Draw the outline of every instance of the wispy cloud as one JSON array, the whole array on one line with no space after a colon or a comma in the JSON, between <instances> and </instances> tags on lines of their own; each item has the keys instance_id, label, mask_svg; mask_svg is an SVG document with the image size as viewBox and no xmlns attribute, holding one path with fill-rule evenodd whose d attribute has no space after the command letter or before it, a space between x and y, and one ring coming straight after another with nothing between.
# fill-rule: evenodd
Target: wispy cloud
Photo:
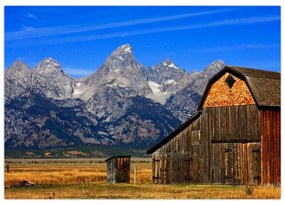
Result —
<instances>
[{"instance_id":1,"label":"wispy cloud","mask_svg":"<svg viewBox=\"0 0 285 205\"><path fill-rule=\"evenodd\" d=\"M22 26L25 31L33 31L35 29L31 26L27 26L23 24Z\"/></svg>"},{"instance_id":2,"label":"wispy cloud","mask_svg":"<svg viewBox=\"0 0 285 205\"><path fill-rule=\"evenodd\" d=\"M107 24L92 26L79 26L75 25L66 27L47 27L43 28L35 29L31 31L24 30L16 32L7 32L5 41L12 41L25 39L29 39L37 37L55 36L65 34L81 33L84 32L95 31L107 29L123 27L130 26L145 24L155 23L180 19L198 16L208 15L213 14L231 11L235 9L221 9L219 10L208 11L204 12L190 13L178 15L167 16L155 18L139 19L128 21L111 23ZM40 21L37 17L28 12L27 17Z\"/></svg>"},{"instance_id":3,"label":"wispy cloud","mask_svg":"<svg viewBox=\"0 0 285 205\"><path fill-rule=\"evenodd\" d=\"M41 39L37 39L26 41L18 41L7 44L6 48L11 48L25 46L51 45L52 44L67 43L97 40L115 38L133 36L137 35L150 34L164 32L176 31L196 29L205 28L209 28L225 26L243 25L247 25L261 23L276 21L280 20L280 16L270 16L266 17L257 17L245 18L233 19L217 21L201 24L190 25L173 27L160 28L156 28L144 30L129 31L125 32L120 32L106 33L98 35L98 34L74 36L70 37L60 37L45 39L44 41Z\"/></svg>"},{"instance_id":4,"label":"wispy cloud","mask_svg":"<svg viewBox=\"0 0 285 205\"><path fill-rule=\"evenodd\" d=\"M38 18L38 17L31 13L27 13L25 17L31 19L32 19L36 21L42 22L43 21Z\"/></svg>"},{"instance_id":5,"label":"wispy cloud","mask_svg":"<svg viewBox=\"0 0 285 205\"><path fill-rule=\"evenodd\" d=\"M247 49L258 49L275 48L280 48L280 45L272 44L243 44L239 45L234 45L218 47L207 48L195 49L196 52L208 53L213 52L221 52L234 50Z\"/></svg>"},{"instance_id":6,"label":"wispy cloud","mask_svg":"<svg viewBox=\"0 0 285 205\"><path fill-rule=\"evenodd\" d=\"M215 26L232 25L244 25L249 24L264 23L274 21L280 20L280 16L270 16L266 17L258 17L244 18L232 19L220 21L214 22L208 25L209 26Z\"/></svg>"}]
</instances>

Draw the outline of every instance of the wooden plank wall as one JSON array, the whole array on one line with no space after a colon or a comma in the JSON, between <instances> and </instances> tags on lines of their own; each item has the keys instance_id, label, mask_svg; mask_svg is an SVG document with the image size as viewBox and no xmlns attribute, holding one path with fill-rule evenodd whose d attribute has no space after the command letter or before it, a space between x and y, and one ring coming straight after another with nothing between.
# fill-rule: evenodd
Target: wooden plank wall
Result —
<instances>
[{"instance_id":1,"label":"wooden plank wall","mask_svg":"<svg viewBox=\"0 0 285 205\"><path fill-rule=\"evenodd\" d=\"M280 129L280 110L262 110L262 122L263 126L262 131L261 146L262 156L261 154L262 164L262 184L267 185L271 184L280 185L281 181L280 170L280 161L281 163L280 154L280 136L281 138Z\"/></svg>"},{"instance_id":2,"label":"wooden plank wall","mask_svg":"<svg viewBox=\"0 0 285 205\"><path fill-rule=\"evenodd\" d=\"M153 160L153 183L204 183L208 182L207 176L208 170L204 167L208 167L208 146L204 146L204 144L207 144L207 138L202 138L201 127L201 118L198 118L188 127L169 142L164 145L159 149L152 154Z\"/></svg>"},{"instance_id":3,"label":"wooden plank wall","mask_svg":"<svg viewBox=\"0 0 285 205\"><path fill-rule=\"evenodd\" d=\"M212 184L243 184L256 185L260 184L261 175L260 154L260 142L255 142L251 143L213 143L212 164Z\"/></svg>"},{"instance_id":4,"label":"wooden plank wall","mask_svg":"<svg viewBox=\"0 0 285 205\"><path fill-rule=\"evenodd\" d=\"M130 183L130 157L117 157L115 158L116 160L116 183Z\"/></svg>"},{"instance_id":5,"label":"wooden plank wall","mask_svg":"<svg viewBox=\"0 0 285 205\"><path fill-rule=\"evenodd\" d=\"M107 162L107 182L110 183L116 183L116 164L115 166L116 161L114 160L110 160L108 161Z\"/></svg>"},{"instance_id":6,"label":"wooden plank wall","mask_svg":"<svg viewBox=\"0 0 285 205\"><path fill-rule=\"evenodd\" d=\"M211 140L215 142L256 142L260 141L261 131L261 115L256 105L243 105L239 106L220 107L204 108L203 110L202 117L207 119L206 124L203 125L202 130L203 133L207 133Z\"/></svg>"},{"instance_id":7,"label":"wooden plank wall","mask_svg":"<svg viewBox=\"0 0 285 205\"><path fill-rule=\"evenodd\" d=\"M174 138L153 153L153 183L196 183L205 184L209 183L230 184L260 184L260 153L251 150L257 150L260 145L260 136L261 130L260 113L255 105L242 105L240 106L224 107L204 108L201 116L197 119Z\"/></svg>"}]
</instances>

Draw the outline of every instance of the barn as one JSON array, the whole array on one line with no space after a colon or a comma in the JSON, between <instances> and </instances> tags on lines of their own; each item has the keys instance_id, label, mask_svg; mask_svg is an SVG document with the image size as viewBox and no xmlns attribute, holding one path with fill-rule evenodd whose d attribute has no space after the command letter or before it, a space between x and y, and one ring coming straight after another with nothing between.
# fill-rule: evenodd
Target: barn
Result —
<instances>
[{"instance_id":1,"label":"barn","mask_svg":"<svg viewBox=\"0 0 285 205\"><path fill-rule=\"evenodd\" d=\"M152 167L153 179L153 183L164 183L223 184L262 185L280 185L280 74L281 73L233 66L227 66L209 80L203 95L197 109L197 113L170 134L160 142L151 147L147 152L152 155L153 162Z\"/></svg>"}]
</instances>

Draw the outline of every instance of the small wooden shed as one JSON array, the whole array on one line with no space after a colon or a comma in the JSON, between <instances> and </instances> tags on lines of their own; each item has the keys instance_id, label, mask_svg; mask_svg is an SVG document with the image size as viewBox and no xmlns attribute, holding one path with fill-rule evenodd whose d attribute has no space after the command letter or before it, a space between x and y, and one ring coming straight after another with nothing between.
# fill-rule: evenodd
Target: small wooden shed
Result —
<instances>
[{"instance_id":1,"label":"small wooden shed","mask_svg":"<svg viewBox=\"0 0 285 205\"><path fill-rule=\"evenodd\" d=\"M107 168L107 181L110 183L130 183L130 160L131 156L127 155L128 156L114 156L107 159L106 158Z\"/></svg>"},{"instance_id":2,"label":"small wooden shed","mask_svg":"<svg viewBox=\"0 0 285 205\"><path fill-rule=\"evenodd\" d=\"M148 150L148 153L152 154L153 162L153 183L188 183L211 184L225 184L268 185L272 184L276 185L280 185L281 181L280 162L281 142L280 123L280 73L233 66L227 66L210 79L197 109L197 113L184 123L172 133L160 142Z\"/></svg>"}]
</instances>

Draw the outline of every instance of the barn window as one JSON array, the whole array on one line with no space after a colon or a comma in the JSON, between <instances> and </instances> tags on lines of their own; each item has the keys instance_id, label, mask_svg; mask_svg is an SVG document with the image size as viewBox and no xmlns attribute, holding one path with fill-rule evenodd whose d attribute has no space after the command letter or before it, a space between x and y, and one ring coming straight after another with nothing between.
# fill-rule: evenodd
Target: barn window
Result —
<instances>
[{"instance_id":1,"label":"barn window","mask_svg":"<svg viewBox=\"0 0 285 205\"><path fill-rule=\"evenodd\" d=\"M225 81L228 87L231 89L234 84L236 81L233 77L232 75L228 75L228 76Z\"/></svg>"}]
</instances>

